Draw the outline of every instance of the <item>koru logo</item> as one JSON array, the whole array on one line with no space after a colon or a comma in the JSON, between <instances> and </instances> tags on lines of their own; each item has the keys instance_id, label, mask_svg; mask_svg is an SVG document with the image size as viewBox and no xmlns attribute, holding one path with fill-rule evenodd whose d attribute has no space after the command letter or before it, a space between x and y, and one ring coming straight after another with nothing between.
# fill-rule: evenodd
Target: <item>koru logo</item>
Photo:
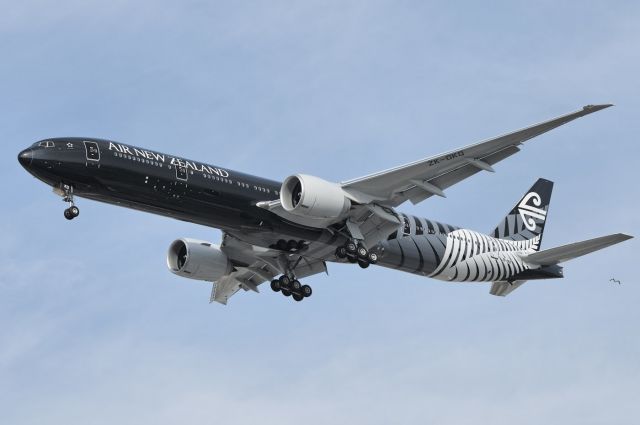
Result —
<instances>
[{"instance_id":1,"label":"koru logo","mask_svg":"<svg viewBox=\"0 0 640 425\"><path fill-rule=\"evenodd\" d=\"M527 229L534 232L536 228L536 223L534 219L544 220L546 216L546 211L540 208L542 201L540 195L535 192L529 192L518 205L518 211Z\"/></svg>"}]
</instances>

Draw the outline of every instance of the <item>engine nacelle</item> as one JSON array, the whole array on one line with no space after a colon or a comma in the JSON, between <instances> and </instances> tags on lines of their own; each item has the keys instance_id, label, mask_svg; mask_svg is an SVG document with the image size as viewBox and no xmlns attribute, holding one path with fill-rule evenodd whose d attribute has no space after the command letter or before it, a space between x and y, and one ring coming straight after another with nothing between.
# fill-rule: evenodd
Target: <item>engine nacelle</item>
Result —
<instances>
[{"instance_id":1,"label":"engine nacelle","mask_svg":"<svg viewBox=\"0 0 640 425\"><path fill-rule=\"evenodd\" d=\"M284 209L289 212L301 216L322 219L338 219L344 216L351 207L351 201L346 196L340 185L309 175L298 174L298 175L289 176L284 182L281 189L280 196L281 203Z\"/></svg>"},{"instance_id":2,"label":"engine nacelle","mask_svg":"<svg viewBox=\"0 0 640 425\"><path fill-rule=\"evenodd\" d=\"M183 238L174 241L169 248L167 256L167 266L173 273L183 277L200 280L211 281L215 281L231 271L232 266L227 256L217 245L204 241Z\"/></svg>"}]
</instances>

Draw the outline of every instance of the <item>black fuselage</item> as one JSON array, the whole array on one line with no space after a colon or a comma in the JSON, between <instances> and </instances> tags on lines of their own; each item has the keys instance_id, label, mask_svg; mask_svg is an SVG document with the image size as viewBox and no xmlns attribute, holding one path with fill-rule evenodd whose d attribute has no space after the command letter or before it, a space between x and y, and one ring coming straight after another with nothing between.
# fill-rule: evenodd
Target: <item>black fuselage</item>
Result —
<instances>
[{"instance_id":1,"label":"black fuselage","mask_svg":"<svg viewBox=\"0 0 640 425\"><path fill-rule=\"evenodd\" d=\"M275 199L279 196L280 183L270 180L186 159L101 139L77 138L59 138L38 142L20 155L20 161L30 173L56 189L65 184L73 187L74 194L81 197L132 208L224 230L262 231L269 229L291 236L303 234L317 238L322 231L298 227L294 228L273 214L255 206L257 202Z\"/></svg>"}]
</instances>

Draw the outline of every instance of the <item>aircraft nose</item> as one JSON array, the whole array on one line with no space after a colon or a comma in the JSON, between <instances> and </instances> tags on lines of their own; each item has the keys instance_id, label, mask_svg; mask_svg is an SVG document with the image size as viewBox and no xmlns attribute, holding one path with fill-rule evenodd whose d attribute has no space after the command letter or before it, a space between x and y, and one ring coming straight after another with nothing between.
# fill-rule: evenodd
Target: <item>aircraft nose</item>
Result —
<instances>
[{"instance_id":1,"label":"aircraft nose","mask_svg":"<svg viewBox=\"0 0 640 425\"><path fill-rule=\"evenodd\" d=\"M18 156L18 160L22 166L26 168L30 166L33 158L33 154L32 149L28 148L20 152Z\"/></svg>"}]
</instances>

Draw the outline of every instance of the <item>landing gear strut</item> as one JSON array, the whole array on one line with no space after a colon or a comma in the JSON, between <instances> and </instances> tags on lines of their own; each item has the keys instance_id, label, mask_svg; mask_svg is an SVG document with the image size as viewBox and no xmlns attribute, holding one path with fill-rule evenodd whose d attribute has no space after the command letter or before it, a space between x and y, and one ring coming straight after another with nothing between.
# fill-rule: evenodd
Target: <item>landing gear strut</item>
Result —
<instances>
[{"instance_id":1,"label":"landing gear strut","mask_svg":"<svg viewBox=\"0 0 640 425\"><path fill-rule=\"evenodd\" d=\"M71 220L78 216L80 212L79 208L74 204L73 187L64 183L61 187L63 194L63 201L68 203L69 207L64 210L64 216L67 220Z\"/></svg>"},{"instance_id":2,"label":"landing gear strut","mask_svg":"<svg viewBox=\"0 0 640 425\"><path fill-rule=\"evenodd\" d=\"M305 298L312 296L312 288L308 285L303 285L296 279L283 274L277 279L271 280L271 289L275 292L282 292L283 295L288 297L291 296L296 301L301 301Z\"/></svg>"},{"instance_id":3,"label":"landing gear strut","mask_svg":"<svg viewBox=\"0 0 640 425\"><path fill-rule=\"evenodd\" d=\"M364 244L355 240L349 240L344 245L337 248L335 254L340 259L346 259L352 263L358 263L361 268L366 268L371 264L376 264L378 260L378 254L374 252L369 251Z\"/></svg>"}]
</instances>

